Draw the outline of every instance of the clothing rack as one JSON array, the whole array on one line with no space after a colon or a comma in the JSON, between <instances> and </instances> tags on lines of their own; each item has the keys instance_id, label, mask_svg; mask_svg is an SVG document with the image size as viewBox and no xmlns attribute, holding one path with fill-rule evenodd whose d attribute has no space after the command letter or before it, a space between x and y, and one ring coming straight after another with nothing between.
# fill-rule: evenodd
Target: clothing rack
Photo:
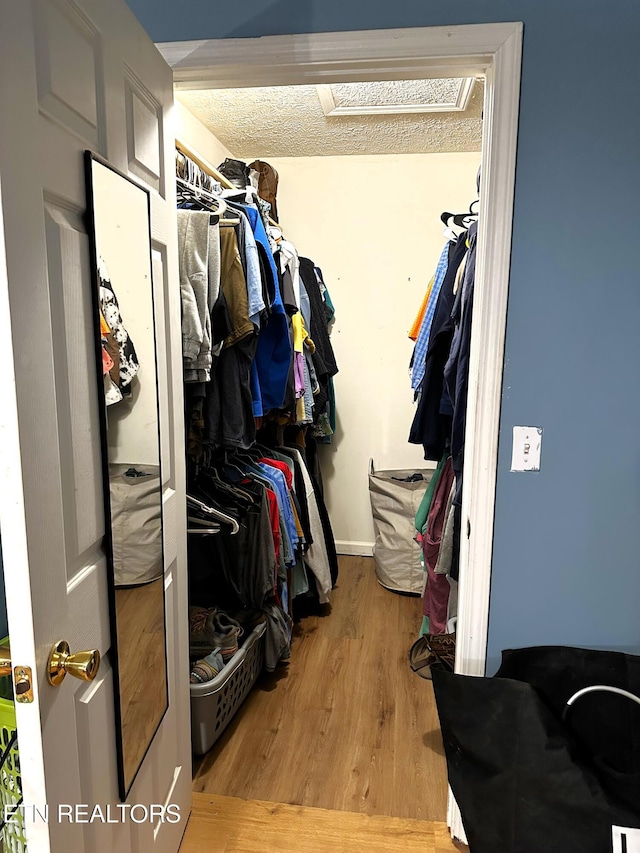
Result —
<instances>
[{"instance_id":1,"label":"clothing rack","mask_svg":"<svg viewBox=\"0 0 640 853\"><path fill-rule=\"evenodd\" d=\"M224 189L237 190L238 188L233 185L225 176L197 155L184 143L180 140L176 139L175 146L177 150L194 163L207 175L219 183ZM272 226L279 228L281 227L276 220L269 216L269 221Z\"/></svg>"}]
</instances>

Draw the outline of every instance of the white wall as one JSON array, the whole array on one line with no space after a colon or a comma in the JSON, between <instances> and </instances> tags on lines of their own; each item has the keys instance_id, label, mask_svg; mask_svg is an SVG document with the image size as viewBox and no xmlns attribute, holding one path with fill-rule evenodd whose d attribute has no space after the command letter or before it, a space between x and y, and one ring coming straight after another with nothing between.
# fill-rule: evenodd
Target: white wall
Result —
<instances>
[{"instance_id":1,"label":"white wall","mask_svg":"<svg viewBox=\"0 0 640 853\"><path fill-rule=\"evenodd\" d=\"M340 552L371 553L373 534L367 476L369 459L373 457L376 468L409 468L434 467L424 461L421 447L407 444L414 406L408 371L413 345L407 336L444 244L441 211L465 211L476 196L476 174L481 159L478 153L285 158L267 158L279 173L278 211L286 237L321 267L337 311L332 337L340 371L335 379L338 419L334 444L321 450L328 508ZM176 137L201 158L214 167L233 154L180 103L176 102Z\"/></svg>"},{"instance_id":2,"label":"white wall","mask_svg":"<svg viewBox=\"0 0 640 853\"><path fill-rule=\"evenodd\" d=\"M133 380L131 397L109 406L107 410L109 457L111 463L158 466L159 462L157 379L151 270L151 253L147 194L135 185L95 160L92 165L95 225L98 250L106 266L120 309L123 322L134 344L140 368Z\"/></svg>"},{"instance_id":3,"label":"white wall","mask_svg":"<svg viewBox=\"0 0 640 853\"><path fill-rule=\"evenodd\" d=\"M233 159L233 154L177 99L174 104L174 126L176 139L184 144L205 163L216 168L228 157Z\"/></svg>"},{"instance_id":4,"label":"white wall","mask_svg":"<svg viewBox=\"0 0 640 853\"><path fill-rule=\"evenodd\" d=\"M332 338L340 372L335 378L338 420L333 446L321 449L327 503L338 547L343 553L370 553L373 537L367 475L369 459L373 457L376 468L409 468L434 467L423 460L422 448L406 442L414 410L408 368L413 346L407 335L445 242L440 215L444 210L465 212L476 195L476 175L481 153L394 155L267 159L279 172L278 209L285 236L321 267L337 312Z\"/></svg>"}]
</instances>

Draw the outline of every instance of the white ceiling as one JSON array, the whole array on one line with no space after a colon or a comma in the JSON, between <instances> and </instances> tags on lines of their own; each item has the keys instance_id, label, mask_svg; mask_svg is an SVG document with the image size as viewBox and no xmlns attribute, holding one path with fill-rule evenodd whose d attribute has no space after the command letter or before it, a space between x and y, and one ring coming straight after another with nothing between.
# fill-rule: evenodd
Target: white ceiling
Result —
<instances>
[{"instance_id":1,"label":"white ceiling","mask_svg":"<svg viewBox=\"0 0 640 853\"><path fill-rule=\"evenodd\" d=\"M478 81L471 87L462 80L440 80L337 84L330 86L299 86L179 91L175 95L237 157L329 156L355 154L480 152L483 82Z\"/></svg>"}]
</instances>

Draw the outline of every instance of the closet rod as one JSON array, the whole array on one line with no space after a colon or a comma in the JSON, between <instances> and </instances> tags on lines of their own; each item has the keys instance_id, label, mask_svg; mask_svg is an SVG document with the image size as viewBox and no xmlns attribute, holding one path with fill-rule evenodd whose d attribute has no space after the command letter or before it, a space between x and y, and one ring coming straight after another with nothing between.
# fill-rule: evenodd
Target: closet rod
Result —
<instances>
[{"instance_id":1,"label":"closet rod","mask_svg":"<svg viewBox=\"0 0 640 853\"><path fill-rule=\"evenodd\" d=\"M226 177L216 169L204 161L196 154L184 143L180 139L175 139L175 148L192 160L201 169L207 174L212 177L222 185L224 189L237 189ZM269 216L269 221L272 226L279 228L281 227L276 220Z\"/></svg>"}]
</instances>

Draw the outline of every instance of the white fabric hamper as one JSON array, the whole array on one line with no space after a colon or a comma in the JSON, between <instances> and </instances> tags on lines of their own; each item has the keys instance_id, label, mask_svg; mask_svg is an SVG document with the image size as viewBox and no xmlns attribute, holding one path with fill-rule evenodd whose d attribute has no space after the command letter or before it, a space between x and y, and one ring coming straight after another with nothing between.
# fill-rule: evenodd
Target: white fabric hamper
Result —
<instances>
[{"instance_id":1,"label":"white fabric hamper","mask_svg":"<svg viewBox=\"0 0 640 853\"><path fill-rule=\"evenodd\" d=\"M374 554L377 578L380 584L392 591L421 595L424 588L425 578L420 559L420 547L415 540L416 532L414 524L415 516L434 471L430 469L410 470L375 470L371 459L369 473L369 489L375 533ZM413 474L421 474L423 479L412 482L403 481Z\"/></svg>"}]
</instances>

